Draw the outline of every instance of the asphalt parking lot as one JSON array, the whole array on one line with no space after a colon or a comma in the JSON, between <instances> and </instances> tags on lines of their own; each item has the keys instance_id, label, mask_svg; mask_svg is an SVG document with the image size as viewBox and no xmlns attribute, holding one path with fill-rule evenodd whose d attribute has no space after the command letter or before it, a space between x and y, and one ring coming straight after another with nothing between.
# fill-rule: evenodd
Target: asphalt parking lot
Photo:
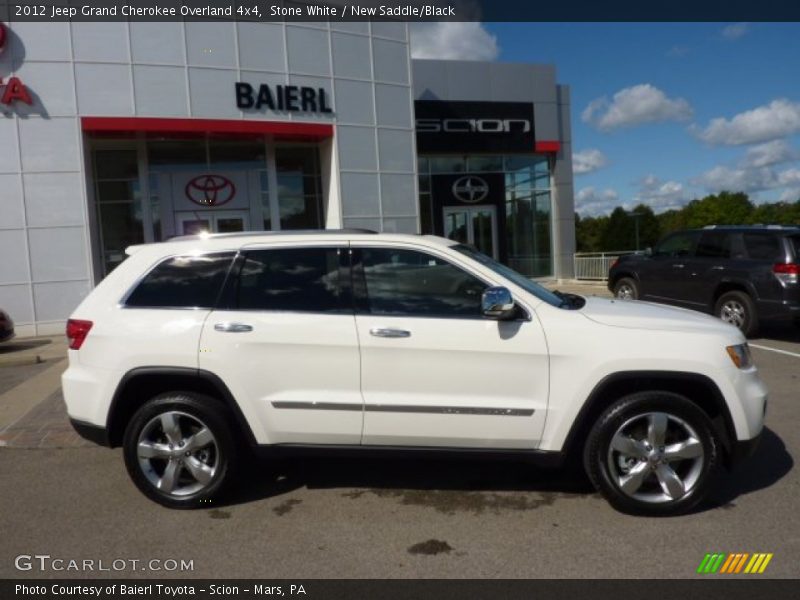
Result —
<instances>
[{"instance_id":1,"label":"asphalt parking lot","mask_svg":"<svg viewBox=\"0 0 800 600\"><path fill-rule=\"evenodd\" d=\"M771 393L765 436L755 456L721 481L712 504L689 516L664 519L639 518L618 514L580 480L562 473L537 470L518 462L319 460L287 462L274 470L267 463L252 467L247 486L226 503L196 511L170 511L148 501L129 483L119 450L43 443L41 448L0 447L0 577L150 577L393 578L397 577L488 578L691 578L706 552L774 552L765 577L797 577L800 548L800 520L797 515L800 480L793 458L800 448L800 409L797 392L800 369L800 330L766 329L765 336L751 341L755 358ZM125 560L175 559L193 560L192 572L158 572L127 568L119 572L64 573L15 570L13 558L21 554L45 554L66 559ZM17 376L0 367L0 381ZM61 402L57 392L50 400L54 408Z\"/></svg>"}]
</instances>

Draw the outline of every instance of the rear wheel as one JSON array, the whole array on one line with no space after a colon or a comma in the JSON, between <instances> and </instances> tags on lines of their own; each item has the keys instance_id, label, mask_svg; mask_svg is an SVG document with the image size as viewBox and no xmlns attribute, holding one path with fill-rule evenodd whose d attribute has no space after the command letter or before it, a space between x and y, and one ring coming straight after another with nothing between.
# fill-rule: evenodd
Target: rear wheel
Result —
<instances>
[{"instance_id":1,"label":"rear wheel","mask_svg":"<svg viewBox=\"0 0 800 600\"><path fill-rule=\"evenodd\" d=\"M725 322L733 325L740 329L747 336L751 336L756 333L759 325L755 305L751 298L747 293L740 291L730 291L720 296L715 306L715 315Z\"/></svg>"},{"instance_id":2,"label":"rear wheel","mask_svg":"<svg viewBox=\"0 0 800 600\"><path fill-rule=\"evenodd\" d=\"M236 450L224 407L210 397L194 393L181 392L163 394L147 402L137 411L126 429L123 445L126 467L133 481L144 494L158 503L173 508L189 508L205 506L223 490L231 478Z\"/></svg>"},{"instance_id":3,"label":"rear wheel","mask_svg":"<svg viewBox=\"0 0 800 600\"><path fill-rule=\"evenodd\" d=\"M633 278L623 277L614 285L614 296L619 299L626 300L637 300L639 297L639 287L637 282Z\"/></svg>"},{"instance_id":4,"label":"rear wheel","mask_svg":"<svg viewBox=\"0 0 800 600\"><path fill-rule=\"evenodd\" d=\"M709 418L701 409L684 397L670 392L640 392L622 398L607 409L596 422L588 438L584 454L585 468L593 484L615 508L624 512L654 516L664 516L685 513L701 503L710 490L719 468L718 441Z\"/></svg>"}]
</instances>

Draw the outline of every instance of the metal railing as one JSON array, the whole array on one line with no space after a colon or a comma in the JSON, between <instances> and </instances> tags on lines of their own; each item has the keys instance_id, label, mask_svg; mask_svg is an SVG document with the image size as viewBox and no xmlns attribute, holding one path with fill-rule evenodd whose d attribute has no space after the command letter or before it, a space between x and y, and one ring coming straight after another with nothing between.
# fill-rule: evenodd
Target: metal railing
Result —
<instances>
[{"instance_id":1,"label":"metal railing","mask_svg":"<svg viewBox=\"0 0 800 600\"><path fill-rule=\"evenodd\" d=\"M579 280L593 280L604 281L608 279L608 271L614 261L619 257L625 255L641 253L643 251L611 251L613 252L574 253L574 268L575 278Z\"/></svg>"}]
</instances>

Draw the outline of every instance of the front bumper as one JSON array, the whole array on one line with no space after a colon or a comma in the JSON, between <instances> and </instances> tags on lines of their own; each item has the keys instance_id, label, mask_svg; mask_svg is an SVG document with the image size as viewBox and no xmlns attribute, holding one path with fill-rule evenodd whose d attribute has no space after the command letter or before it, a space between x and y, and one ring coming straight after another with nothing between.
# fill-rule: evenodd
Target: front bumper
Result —
<instances>
[{"instance_id":1,"label":"front bumper","mask_svg":"<svg viewBox=\"0 0 800 600\"><path fill-rule=\"evenodd\" d=\"M735 442L729 456L729 462L730 466L735 466L755 454L763 434L764 433L760 433L755 437L748 440L739 440Z\"/></svg>"},{"instance_id":2,"label":"front bumper","mask_svg":"<svg viewBox=\"0 0 800 600\"><path fill-rule=\"evenodd\" d=\"M96 444L103 446L110 447L110 442L107 429L104 427L99 426L76 419L70 417L70 423L77 433L83 438Z\"/></svg>"}]
</instances>

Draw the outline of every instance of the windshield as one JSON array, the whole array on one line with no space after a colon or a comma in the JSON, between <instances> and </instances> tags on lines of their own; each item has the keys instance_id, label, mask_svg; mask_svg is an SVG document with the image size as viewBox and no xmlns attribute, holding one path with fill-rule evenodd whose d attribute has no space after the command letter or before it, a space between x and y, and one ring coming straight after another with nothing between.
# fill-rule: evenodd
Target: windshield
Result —
<instances>
[{"instance_id":1,"label":"windshield","mask_svg":"<svg viewBox=\"0 0 800 600\"><path fill-rule=\"evenodd\" d=\"M474 247L462 244L451 247L456 251L469 257L509 280L541 300L542 300L555 307L562 307L564 303L562 298L509 267L498 262L474 248Z\"/></svg>"}]
</instances>

